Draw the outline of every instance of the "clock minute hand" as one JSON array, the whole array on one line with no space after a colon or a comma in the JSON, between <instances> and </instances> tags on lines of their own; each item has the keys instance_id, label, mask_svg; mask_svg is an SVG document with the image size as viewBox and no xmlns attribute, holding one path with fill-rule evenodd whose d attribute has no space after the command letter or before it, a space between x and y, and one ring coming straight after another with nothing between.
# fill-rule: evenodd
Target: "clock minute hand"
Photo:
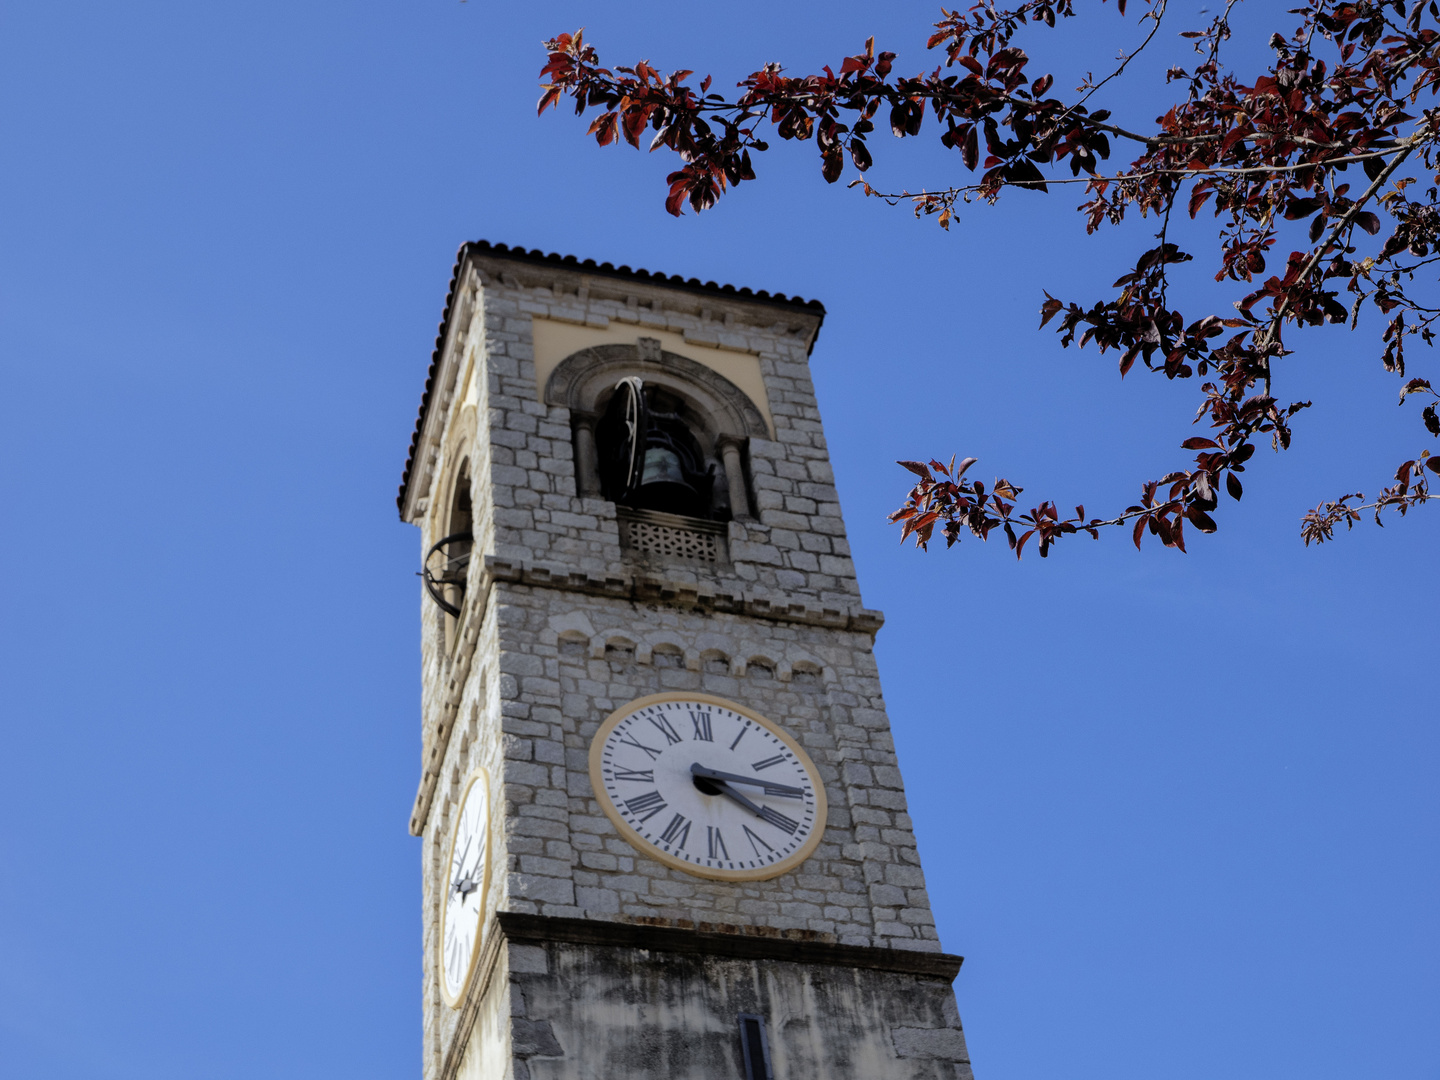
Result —
<instances>
[{"instance_id":1,"label":"clock minute hand","mask_svg":"<svg viewBox=\"0 0 1440 1080\"><path fill-rule=\"evenodd\" d=\"M755 777L750 777L707 768L695 762L691 767L692 775L713 781L736 782L764 788L767 794L797 797L803 797L804 790L794 786L778 784Z\"/></svg>"}]
</instances>

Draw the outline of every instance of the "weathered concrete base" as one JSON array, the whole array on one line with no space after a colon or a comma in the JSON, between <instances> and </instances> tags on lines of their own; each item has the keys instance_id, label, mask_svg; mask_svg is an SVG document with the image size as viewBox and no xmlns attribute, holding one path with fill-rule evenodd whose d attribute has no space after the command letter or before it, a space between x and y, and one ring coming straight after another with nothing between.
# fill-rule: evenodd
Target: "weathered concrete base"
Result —
<instances>
[{"instance_id":1,"label":"weathered concrete base","mask_svg":"<svg viewBox=\"0 0 1440 1080\"><path fill-rule=\"evenodd\" d=\"M737 1018L742 1012L765 1017L775 1080L973 1080L951 985L961 959L950 955L834 945L822 941L502 913L491 929L491 944L442 1075L465 1080L712 1080L744 1077Z\"/></svg>"}]
</instances>

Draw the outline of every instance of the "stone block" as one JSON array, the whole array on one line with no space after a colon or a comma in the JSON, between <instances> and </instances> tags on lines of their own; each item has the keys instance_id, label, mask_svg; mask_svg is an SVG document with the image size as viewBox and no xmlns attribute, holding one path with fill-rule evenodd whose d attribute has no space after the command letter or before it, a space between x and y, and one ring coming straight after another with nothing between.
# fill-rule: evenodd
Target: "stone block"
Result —
<instances>
[{"instance_id":1,"label":"stone block","mask_svg":"<svg viewBox=\"0 0 1440 1080\"><path fill-rule=\"evenodd\" d=\"M575 892L576 904L591 914L618 914L620 909L620 894L610 888L577 888Z\"/></svg>"},{"instance_id":2,"label":"stone block","mask_svg":"<svg viewBox=\"0 0 1440 1080\"><path fill-rule=\"evenodd\" d=\"M904 890L898 886L886 884L875 884L870 887L869 891L871 902L878 906L889 907L901 907L907 904L907 899Z\"/></svg>"},{"instance_id":3,"label":"stone block","mask_svg":"<svg viewBox=\"0 0 1440 1080\"><path fill-rule=\"evenodd\" d=\"M535 786L549 786L549 771L542 763L507 761L505 765L505 778L507 783L514 783Z\"/></svg>"},{"instance_id":4,"label":"stone block","mask_svg":"<svg viewBox=\"0 0 1440 1080\"><path fill-rule=\"evenodd\" d=\"M572 882L564 878L534 875L522 872L509 874L509 889L513 896L543 903L574 904L574 890Z\"/></svg>"},{"instance_id":5,"label":"stone block","mask_svg":"<svg viewBox=\"0 0 1440 1080\"><path fill-rule=\"evenodd\" d=\"M955 1028L919 1028L897 1027L890 1031L897 1055L902 1058L919 1058L969 1064L968 1054L962 1030Z\"/></svg>"},{"instance_id":6,"label":"stone block","mask_svg":"<svg viewBox=\"0 0 1440 1080\"><path fill-rule=\"evenodd\" d=\"M906 887L923 888L925 884L923 872L917 867L892 863L884 867L884 880L889 884Z\"/></svg>"},{"instance_id":7,"label":"stone block","mask_svg":"<svg viewBox=\"0 0 1440 1080\"><path fill-rule=\"evenodd\" d=\"M543 975L549 973L545 949L537 946L515 943L510 943L508 950L508 961L511 974L532 974Z\"/></svg>"}]
</instances>

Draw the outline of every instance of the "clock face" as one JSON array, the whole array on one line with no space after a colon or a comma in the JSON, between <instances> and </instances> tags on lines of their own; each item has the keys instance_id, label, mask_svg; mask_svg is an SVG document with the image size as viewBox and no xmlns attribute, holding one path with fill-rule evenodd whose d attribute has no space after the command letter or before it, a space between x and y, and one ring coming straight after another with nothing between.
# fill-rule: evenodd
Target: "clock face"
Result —
<instances>
[{"instance_id":1,"label":"clock face","mask_svg":"<svg viewBox=\"0 0 1440 1080\"><path fill-rule=\"evenodd\" d=\"M441 985L448 1004L458 1005L467 986L481 937L489 876L489 780L482 769L470 776L463 793L448 862L448 874L440 885L443 889L440 947Z\"/></svg>"},{"instance_id":2,"label":"clock face","mask_svg":"<svg viewBox=\"0 0 1440 1080\"><path fill-rule=\"evenodd\" d=\"M675 693L642 698L615 712L602 724L591 745L591 783L605 813L631 844L651 858L700 877L752 881L773 877L795 868L814 851L824 830L826 809L824 788L815 765L796 742L774 724L743 706L707 695Z\"/></svg>"}]
</instances>

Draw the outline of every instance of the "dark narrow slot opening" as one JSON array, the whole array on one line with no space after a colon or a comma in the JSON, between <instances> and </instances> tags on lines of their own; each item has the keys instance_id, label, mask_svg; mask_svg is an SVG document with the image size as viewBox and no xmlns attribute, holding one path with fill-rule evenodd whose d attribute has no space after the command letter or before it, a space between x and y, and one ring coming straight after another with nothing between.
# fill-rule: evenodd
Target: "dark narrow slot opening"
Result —
<instances>
[{"instance_id":1,"label":"dark narrow slot opening","mask_svg":"<svg viewBox=\"0 0 1440 1080\"><path fill-rule=\"evenodd\" d=\"M773 1080L770 1064L764 1021L759 1015L742 1014L738 1017L742 1048L742 1056L745 1072L745 1080Z\"/></svg>"}]
</instances>

